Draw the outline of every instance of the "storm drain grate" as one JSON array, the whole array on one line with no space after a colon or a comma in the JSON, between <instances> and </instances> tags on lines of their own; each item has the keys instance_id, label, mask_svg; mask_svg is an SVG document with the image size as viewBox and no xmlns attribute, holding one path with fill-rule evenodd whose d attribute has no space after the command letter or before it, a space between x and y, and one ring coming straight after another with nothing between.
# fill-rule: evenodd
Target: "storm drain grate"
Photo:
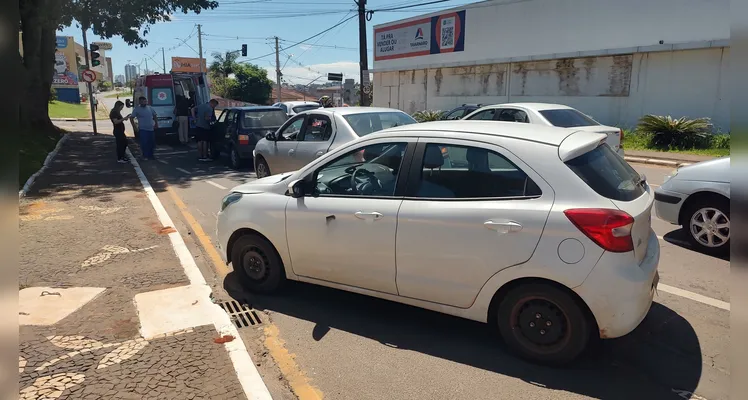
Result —
<instances>
[{"instance_id":1,"label":"storm drain grate","mask_svg":"<svg viewBox=\"0 0 748 400\"><path fill-rule=\"evenodd\" d=\"M229 316L237 328L244 328L261 324L262 321L256 311L245 305L241 304L234 300L230 300L219 303L222 308Z\"/></svg>"}]
</instances>

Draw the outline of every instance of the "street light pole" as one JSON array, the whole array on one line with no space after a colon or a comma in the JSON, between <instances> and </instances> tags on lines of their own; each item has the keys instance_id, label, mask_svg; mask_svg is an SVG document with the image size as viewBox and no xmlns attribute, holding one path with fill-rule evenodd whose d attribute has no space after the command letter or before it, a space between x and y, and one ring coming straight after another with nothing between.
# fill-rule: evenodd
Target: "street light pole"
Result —
<instances>
[{"instance_id":1,"label":"street light pole","mask_svg":"<svg viewBox=\"0 0 748 400\"><path fill-rule=\"evenodd\" d=\"M92 82L87 82L88 95L88 99L91 113L92 123L94 135L98 134L97 133L97 128L96 121L93 95L92 86ZM84 51L85 55L86 67L90 69L89 51L88 47L86 31L87 27L84 23L81 28L82 30L82 35Z\"/></svg>"},{"instance_id":2,"label":"street light pole","mask_svg":"<svg viewBox=\"0 0 748 400\"><path fill-rule=\"evenodd\" d=\"M281 73L279 57L279 39L276 35L275 40L276 62L276 70L277 92L277 102L280 103L281 101Z\"/></svg>"}]
</instances>

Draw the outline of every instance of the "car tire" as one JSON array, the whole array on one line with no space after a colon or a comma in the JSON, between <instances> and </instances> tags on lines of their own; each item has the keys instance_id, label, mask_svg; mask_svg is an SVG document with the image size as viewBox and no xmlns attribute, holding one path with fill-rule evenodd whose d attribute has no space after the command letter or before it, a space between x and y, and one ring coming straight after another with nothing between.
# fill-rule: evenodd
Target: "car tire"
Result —
<instances>
[{"instance_id":1,"label":"car tire","mask_svg":"<svg viewBox=\"0 0 748 400\"><path fill-rule=\"evenodd\" d=\"M230 150L229 151L229 163L231 167L232 168L236 170L240 169L244 164L244 160L242 160L235 146L231 146Z\"/></svg>"},{"instance_id":2,"label":"car tire","mask_svg":"<svg viewBox=\"0 0 748 400\"><path fill-rule=\"evenodd\" d=\"M232 246L231 259L233 269L238 275L244 287L251 292L260 293L271 293L280 289L286 281L285 271L283 263L274 246L262 236L254 234L250 234L239 237Z\"/></svg>"},{"instance_id":3,"label":"car tire","mask_svg":"<svg viewBox=\"0 0 748 400\"><path fill-rule=\"evenodd\" d=\"M712 196L708 196L688 203L684 211L682 225L688 240L695 249L703 253L718 256L725 256L729 254L730 248L730 203L728 199L722 197ZM716 234L727 238L727 240L720 239ZM706 226L697 226L700 224L706 224Z\"/></svg>"},{"instance_id":4,"label":"car tire","mask_svg":"<svg viewBox=\"0 0 748 400\"><path fill-rule=\"evenodd\" d=\"M499 304L495 321L498 326L500 334L511 351L521 357L540 364L559 365L570 363L578 357L586 348L591 336L591 324L578 300L567 292L553 285L544 283L530 283L511 289L503 298Z\"/></svg>"},{"instance_id":5,"label":"car tire","mask_svg":"<svg viewBox=\"0 0 748 400\"><path fill-rule=\"evenodd\" d=\"M258 179L261 178L268 177L266 176L271 176L272 174L268 165L266 161L262 156L258 156L255 165L255 172Z\"/></svg>"}]
</instances>

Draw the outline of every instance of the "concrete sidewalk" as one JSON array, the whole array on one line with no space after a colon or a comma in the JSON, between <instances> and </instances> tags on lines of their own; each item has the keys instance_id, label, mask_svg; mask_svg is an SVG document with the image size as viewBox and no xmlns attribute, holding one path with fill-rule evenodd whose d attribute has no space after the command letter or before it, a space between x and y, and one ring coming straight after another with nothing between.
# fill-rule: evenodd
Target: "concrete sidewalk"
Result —
<instances>
[{"instance_id":1,"label":"concrete sidewalk","mask_svg":"<svg viewBox=\"0 0 748 400\"><path fill-rule=\"evenodd\" d=\"M671 152L644 151L630 150L625 150L625 157L626 161L640 163L676 167L688 165L717 158L712 156L697 155Z\"/></svg>"},{"instance_id":2,"label":"concrete sidewalk","mask_svg":"<svg viewBox=\"0 0 748 400\"><path fill-rule=\"evenodd\" d=\"M72 134L53 161L20 203L20 232L21 238L19 278L20 332L19 378L21 399L56 398L94 399L240 399L246 398L226 346L215 341L220 335L211 321L201 317L206 309L218 308L200 286L192 286L168 238L175 228L162 225L132 165L116 163L114 139L111 135Z\"/></svg>"}]
</instances>

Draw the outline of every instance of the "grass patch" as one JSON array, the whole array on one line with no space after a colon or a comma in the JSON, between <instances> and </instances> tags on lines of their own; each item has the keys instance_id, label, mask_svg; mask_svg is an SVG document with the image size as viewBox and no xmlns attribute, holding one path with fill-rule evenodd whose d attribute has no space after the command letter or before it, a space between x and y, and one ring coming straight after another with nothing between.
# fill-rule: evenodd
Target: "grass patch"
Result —
<instances>
[{"instance_id":1,"label":"grass patch","mask_svg":"<svg viewBox=\"0 0 748 400\"><path fill-rule=\"evenodd\" d=\"M90 117L90 111L87 104L75 104L58 101L54 101L49 104L49 118L85 118Z\"/></svg>"},{"instance_id":2,"label":"grass patch","mask_svg":"<svg viewBox=\"0 0 748 400\"><path fill-rule=\"evenodd\" d=\"M41 168L47 156L55 147L57 143L63 136L63 132L57 131L50 131L48 132L29 132L19 136L20 145L19 156L19 190L25 184L27 179Z\"/></svg>"},{"instance_id":3,"label":"grass patch","mask_svg":"<svg viewBox=\"0 0 748 400\"><path fill-rule=\"evenodd\" d=\"M122 91L118 92L114 92L106 94L104 97L109 98L116 98L119 94L120 99L124 102L124 99L129 98L132 96L132 92L128 91Z\"/></svg>"},{"instance_id":4,"label":"grass patch","mask_svg":"<svg viewBox=\"0 0 748 400\"><path fill-rule=\"evenodd\" d=\"M690 148L675 148L671 147L667 149L657 147L652 144L652 135L650 134L633 131L624 131L624 150L634 150L675 153L698 155L717 157L730 156L730 134L725 134L709 135L703 142Z\"/></svg>"}]
</instances>

